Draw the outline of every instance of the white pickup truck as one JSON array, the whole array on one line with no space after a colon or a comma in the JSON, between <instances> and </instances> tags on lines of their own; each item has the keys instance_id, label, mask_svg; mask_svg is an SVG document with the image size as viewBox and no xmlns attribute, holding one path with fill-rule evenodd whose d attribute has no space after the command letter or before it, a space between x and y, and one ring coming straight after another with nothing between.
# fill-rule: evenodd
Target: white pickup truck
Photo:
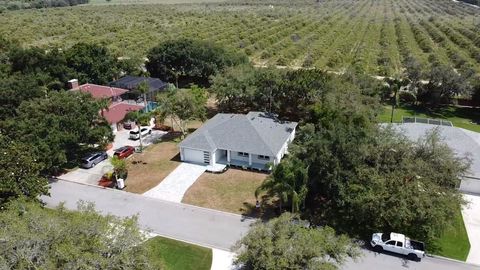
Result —
<instances>
[{"instance_id":1,"label":"white pickup truck","mask_svg":"<svg viewBox=\"0 0 480 270\"><path fill-rule=\"evenodd\" d=\"M370 243L374 250L378 252L387 251L404 255L408 256L409 259L419 261L425 256L425 247L423 242L416 241L409 238L402 234L396 233L374 233Z\"/></svg>"}]
</instances>

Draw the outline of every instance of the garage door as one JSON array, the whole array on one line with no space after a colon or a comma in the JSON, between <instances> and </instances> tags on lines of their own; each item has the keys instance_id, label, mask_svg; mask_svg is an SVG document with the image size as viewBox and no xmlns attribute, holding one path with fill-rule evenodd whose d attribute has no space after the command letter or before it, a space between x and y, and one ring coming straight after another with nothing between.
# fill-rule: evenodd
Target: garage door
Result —
<instances>
[{"instance_id":1,"label":"garage door","mask_svg":"<svg viewBox=\"0 0 480 270\"><path fill-rule=\"evenodd\" d=\"M205 152L200 150L197 150L185 148L182 150L184 150L183 155L184 153L184 160L188 162L198 163L202 164L209 163L210 157L209 152Z\"/></svg>"}]
</instances>

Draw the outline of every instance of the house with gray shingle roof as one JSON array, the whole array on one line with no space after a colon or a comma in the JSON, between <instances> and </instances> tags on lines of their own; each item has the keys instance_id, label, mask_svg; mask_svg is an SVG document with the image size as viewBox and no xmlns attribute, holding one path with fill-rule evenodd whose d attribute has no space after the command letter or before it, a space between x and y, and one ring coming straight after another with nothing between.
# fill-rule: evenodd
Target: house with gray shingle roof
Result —
<instances>
[{"instance_id":1,"label":"house with gray shingle roof","mask_svg":"<svg viewBox=\"0 0 480 270\"><path fill-rule=\"evenodd\" d=\"M244 167L262 170L269 170L268 164L277 165L286 153L288 153L288 145L293 141L297 122L282 121L272 114L260 112L250 112L247 114L227 114L221 113L216 115L205 123L205 124L190 135L179 144L181 160L187 162L206 164L212 168L218 165L224 165Z\"/></svg>"}]
</instances>

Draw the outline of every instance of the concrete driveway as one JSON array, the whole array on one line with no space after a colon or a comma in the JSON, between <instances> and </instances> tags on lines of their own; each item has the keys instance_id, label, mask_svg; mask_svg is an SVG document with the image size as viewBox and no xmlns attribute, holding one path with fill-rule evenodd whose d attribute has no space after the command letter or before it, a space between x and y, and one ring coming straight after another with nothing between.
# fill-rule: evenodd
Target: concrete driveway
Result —
<instances>
[{"instance_id":1,"label":"concrete driveway","mask_svg":"<svg viewBox=\"0 0 480 270\"><path fill-rule=\"evenodd\" d=\"M72 171L60 176L59 178L79 183L97 185L102 176L107 172L112 171L113 167L107 159L98 164L94 168L86 169L80 168ZM115 150L123 146L129 145L132 146L139 146L140 144L139 140L129 140L129 130L123 130L116 133L112 148L107 151L107 153L111 158L113 155ZM142 142L145 147L161 139L162 136L166 134L164 131L152 130L152 134L148 135L143 138Z\"/></svg>"},{"instance_id":2,"label":"concrete driveway","mask_svg":"<svg viewBox=\"0 0 480 270\"><path fill-rule=\"evenodd\" d=\"M112 156L114 152L114 150L127 145L136 147L140 145L140 140L130 140L129 138L129 134L130 130L122 130L115 133L115 138L113 143L113 147L109 150L106 152L111 156ZM161 139L163 135L164 135L168 132L156 130L152 130L152 134L148 135L147 136L142 138L142 142L143 146L147 146Z\"/></svg>"},{"instance_id":3,"label":"concrete driveway","mask_svg":"<svg viewBox=\"0 0 480 270\"><path fill-rule=\"evenodd\" d=\"M470 243L471 246L469 254L467 258L467 262L476 264L480 265L480 196L476 195L472 195L464 194L464 199L470 203L462 208L462 214Z\"/></svg>"},{"instance_id":4,"label":"concrete driveway","mask_svg":"<svg viewBox=\"0 0 480 270\"><path fill-rule=\"evenodd\" d=\"M97 185L102 176L113 169L113 167L108 159L97 164L95 167L88 169L79 168L77 169L62 175L59 178L79 183Z\"/></svg>"},{"instance_id":5,"label":"concrete driveway","mask_svg":"<svg viewBox=\"0 0 480 270\"><path fill-rule=\"evenodd\" d=\"M144 193L143 195L148 197L160 199L180 203L184 195L187 190L206 170L206 166L188 163L181 163L178 167L167 176L160 184Z\"/></svg>"}]
</instances>

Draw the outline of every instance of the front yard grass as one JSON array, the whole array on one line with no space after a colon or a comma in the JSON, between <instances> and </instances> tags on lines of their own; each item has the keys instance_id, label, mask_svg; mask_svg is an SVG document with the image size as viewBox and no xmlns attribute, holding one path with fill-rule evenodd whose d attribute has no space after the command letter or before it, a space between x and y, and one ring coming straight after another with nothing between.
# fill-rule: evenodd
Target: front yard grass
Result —
<instances>
[{"instance_id":1,"label":"front yard grass","mask_svg":"<svg viewBox=\"0 0 480 270\"><path fill-rule=\"evenodd\" d=\"M179 151L176 143L172 142L161 142L159 143L153 144L148 147L141 153L136 153L130 158L127 161L128 176L126 182L126 191L136 193L143 193L156 186L171 172L180 164L179 156Z\"/></svg>"},{"instance_id":2,"label":"front yard grass","mask_svg":"<svg viewBox=\"0 0 480 270\"><path fill-rule=\"evenodd\" d=\"M212 260L212 250L208 248L198 246L158 236L152 238L145 242L148 257L153 266L157 269L176 270L208 270L211 268Z\"/></svg>"},{"instance_id":3,"label":"front yard grass","mask_svg":"<svg viewBox=\"0 0 480 270\"><path fill-rule=\"evenodd\" d=\"M452 227L445 231L441 238L438 239L435 244L440 248L435 254L446 257L459 260L464 261L466 260L470 249L470 245L460 208L459 209L454 217L452 217L453 219Z\"/></svg>"},{"instance_id":4,"label":"front yard grass","mask_svg":"<svg viewBox=\"0 0 480 270\"><path fill-rule=\"evenodd\" d=\"M183 198L182 202L188 204L240 214L251 215L255 208L256 199L254 194L256 190L266 178L267 174L262 173L229 168L226 172L217 174L207 173L202 174L192 186L188 189Z\"/></svg>"},{"instance_id":5,"label":"front yard grass","mask_svg":"<svg viewBox=\"0 0 480 270\"><path fill-rule=\"evenodd\" d=\"M430 118L443 119L451 121L455 127L458 127L477 132L480 132L480 124L474 124L480 122L480 110L474 108L460 107L449 106L447 107L443 107L433 111L429 111L424 108L416 106L401 106L394 109L393 123L402 123L402 116L411 117L417 117ZM382 113L378 117L378 121L388 123L391 119L391 105L385 105Z\"/></svg>"},{"instance_id":6,"label":"front yard grass","mask_svg":"<svg viewBox=\"0 0 480 270\"><path fill-rule=\"evenodd\" d=\"M172 138L147 146L142 153L135 153L132 157L127 160L127 164L128 176L126 182L126 191L141 194L147 191L161 183L165 177L173 171L180 163L179 148L175 141L181 140L179 138ZM201 126L203 122L196 120L194 120L187 123L187 127L190 133ZM168 120L163 123L168 126ZM179 130L177 126L174 126L175 130Z\"/></svg>"}]
</instances>

